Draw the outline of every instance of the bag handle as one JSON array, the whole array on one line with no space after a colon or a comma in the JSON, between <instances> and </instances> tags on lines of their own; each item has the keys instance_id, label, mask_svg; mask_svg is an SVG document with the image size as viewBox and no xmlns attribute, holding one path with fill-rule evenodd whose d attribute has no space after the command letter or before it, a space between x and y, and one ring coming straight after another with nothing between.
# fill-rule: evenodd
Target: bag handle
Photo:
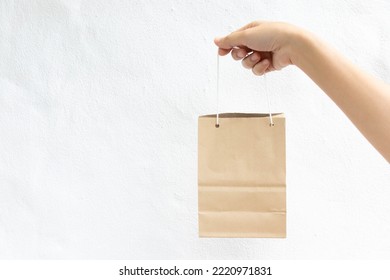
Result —
<instances>
[{"instance_id":1,"label":"bag handle","mask_svg":"<svg viewBox=\"0 0 390 280\"><path fill-rule=\"evenodd\" d=\"M219 62L219 58L220 56L218 52L217 53L217 74L216 89L217 93L216 112L217 110L216 117L216 122L215 127L218 128L219 128L220 124L219 123L219 80L220 72L219 68L220 63ZM265 90L267 101L269 113L269 124L272 128L274 126L273 117L272 117L270 101L267 84L266 74L265 73L263 74L264 80Z\"/></svg>"}]
</instances>

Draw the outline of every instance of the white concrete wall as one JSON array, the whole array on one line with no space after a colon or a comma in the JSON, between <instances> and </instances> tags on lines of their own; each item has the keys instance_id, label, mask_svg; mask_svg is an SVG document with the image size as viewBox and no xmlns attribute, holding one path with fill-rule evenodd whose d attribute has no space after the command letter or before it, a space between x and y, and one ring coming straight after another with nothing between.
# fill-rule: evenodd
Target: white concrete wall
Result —
<instances>
[{"instance_id":1,"label":"white concrete wall","mask_svg":"<svg viewBox=\"0 0 390 280\"><path fill-rule=\"evenodd\" d=\"M0 4L0 258L114 258L118 259L153 258L218 258L223 259L248 258L390 258L390 165L380 156L342 113L318 87L294 66L268 76L268 88L272 95L274 110L285 112L287 117L287 144L288 238L284 240L264 239L199 239L197 233L197 115L215 113L216 49L212 41L215 36L225 34L254 19L267 19L291 22L311 30L329 42L356 63L378 77L390 82L390 2L386 1L156 1L20 1L2 0ZM221 59L221 110L228 112L263 112L267 110L262 78L255 76L228 57Z\"/></svg>"}]
</instances>

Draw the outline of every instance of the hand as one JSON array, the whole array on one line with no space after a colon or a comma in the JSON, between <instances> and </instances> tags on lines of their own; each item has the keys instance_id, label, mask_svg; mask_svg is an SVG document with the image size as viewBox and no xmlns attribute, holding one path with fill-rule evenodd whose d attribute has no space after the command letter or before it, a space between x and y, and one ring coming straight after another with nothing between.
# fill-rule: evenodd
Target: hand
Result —
<instances>
[{"instance_id":1,"label":"hand","mask_svg":"<svg viewBox=\"0 0 390 280\"><path fill-rule=\"evenodd\" d=\"M261 75L267 72L281 69L293 63L293 48L294 42L298 37L294 36L304 31L296 27L287 23L273 22L255 21L224 37L215 38L214 42L219 48L219 54L223 56L230 52L234 60L242 60L242 64L246 69L251 69L255 75Z\"/></svg>"},{"instance_id":2,"label":"hand","mask_svg":"<svg viewBox=\"0 0 390 280\"><path fill-rule=\"evenodd\" d=\"M390 86L365 72L354 65L347 59L313 34L297 27L284 23L255 21L224 37L215 39L215 43L219 48L219 55L227 55L230 51L235 60L242 60L243 66L252 70L254 74L259 75L275 70L279 70L288 65L293 64L306 73L340 108L380 153L390 162Z\"/></svg>"}]
</instances>

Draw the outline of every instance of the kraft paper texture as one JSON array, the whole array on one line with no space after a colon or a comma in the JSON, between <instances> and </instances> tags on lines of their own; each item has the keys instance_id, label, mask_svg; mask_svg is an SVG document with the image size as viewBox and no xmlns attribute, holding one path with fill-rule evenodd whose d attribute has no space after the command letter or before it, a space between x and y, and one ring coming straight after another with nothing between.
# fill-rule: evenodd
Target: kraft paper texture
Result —
<instances>
[{"instance_id":1,"label":"kraft paper texture","mask_svg":"<svg viewBox=\"0 0 390 280\"><path fill-rule=\"evenodd\" d=\"M269 115L263 114L226 113L219 116L219 128L215 127L216 115L200 116L198 122L198 203L199 237L260 237L281 238L286 237L286 183L285 150L285 118L283 114L273 114L274 127L269 125Z\"/></svg>"}]
</instances>

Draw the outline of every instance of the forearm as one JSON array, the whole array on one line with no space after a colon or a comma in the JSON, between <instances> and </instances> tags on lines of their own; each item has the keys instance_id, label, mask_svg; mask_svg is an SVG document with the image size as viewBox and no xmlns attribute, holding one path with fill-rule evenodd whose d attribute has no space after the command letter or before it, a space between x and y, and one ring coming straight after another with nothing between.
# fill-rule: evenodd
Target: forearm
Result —
<instances>
[{"instance_id":1,"label":"forearm","mask_svg":"<svg viewBox=\"0 0 390 280\"><path fill-rule=\"evenodd\" d=\"M298 33L296 38L292 47L292 63L301 69L332 99L379 152L390 162L390 86L366 73L359 69L350 62L328 46L312 35L305 33Z\"/></svg>"}]
</instances>

